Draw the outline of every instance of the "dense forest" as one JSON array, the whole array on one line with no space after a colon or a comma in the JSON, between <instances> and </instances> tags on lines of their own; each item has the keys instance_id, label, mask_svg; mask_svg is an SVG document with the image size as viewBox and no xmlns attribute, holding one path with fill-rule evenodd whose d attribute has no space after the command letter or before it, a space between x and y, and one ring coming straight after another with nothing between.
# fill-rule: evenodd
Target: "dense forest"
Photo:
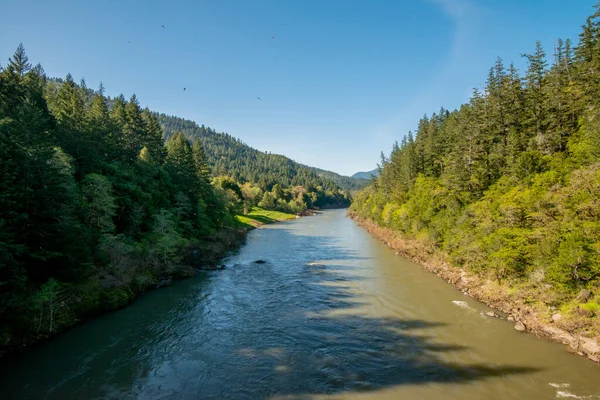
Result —
<instances>
[{"instance_id":1,"label":"dense forest","mask_svg":"<svg viewBox=\"0 0 600 400\"><path fill-rule=\"evenodd\" d=\"M87 314L124 305L137 293L156 283L164 277L190 274L190 268L180 263L194 252L206 255L218 243L231 240L229 232L236 223L232 212L227 207L227 193L222 189L211 186L208 164L198 143L191 146L181 134L173 135L165 147L161 129L154 115L141 107L134 94L128 102L118 97L110 110L102 88L90 97L84 82L77 86L69 74L60 85L47 79L41 66L32 67L21 45L0 73L0 348L46 336L73 323Z\"/></svg>"},{"instance_id":2,"label":"dense forest","mask_svg":"<svg viewBox=\"0 0 600 400\"><path fill-rule=\"evenodd\" d=\"M600 152L600 11L587 19L576 46L569 40L558 40L548 62L546 53L538 41L532 54L525 54L528 69L520 74L512 63L507 67L500 58L491 68L483 92L475 90L469 102L454 111L442 110L420 119L416 133L410 133L394 145L389 157L382 156L382 173L373 185L355 196L350 213L370 219L403 235L433 246L447 255L452 263L514 287L525 286L542 295L529 301L543 301L550 306L563 307L563 312L577 314L582 321L600 313ZM574 301L576 293L584 294Z\"/></svg>"},{"instance_id":3,"label":"dense forest","mask_svg":"<svg viewBox=\"0 0 600 400\"><path fill-rule=\"evenodd\" d=\"M141 107L135 94L127 101L122 95L112 99L105 96L102 84L98 91L89 89L83 81L77 84L69 74L65 79L48 79L40 65L31 66L22 45L5 66L0 66L0 352L53 334L91 314L125 305L138 293L165 280L194 274L192 265L213 262L230 246L242 239L244 226L235 218L255 205L297 213L312 207L349 205L349 194L331 182L281 156L264 156L231 137L206 130L204 135L191 135L184 124L178 132L170 130L165 134L160 123L170 120ZM218 162L225 157L229 157L225 163ZM251 165L243 157L253 160Z\"/></svg>"}]
</instances>

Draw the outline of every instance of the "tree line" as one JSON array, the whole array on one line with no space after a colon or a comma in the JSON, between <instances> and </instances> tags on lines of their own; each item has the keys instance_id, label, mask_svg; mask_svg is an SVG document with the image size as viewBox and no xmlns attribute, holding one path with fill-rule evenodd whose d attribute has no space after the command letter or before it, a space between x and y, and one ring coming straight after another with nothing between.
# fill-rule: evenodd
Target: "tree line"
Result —
<instances>
[{"instance_id":1,"label":"tree line","mask_svg":"<svg viewBox=\"0 0 600 400\"><path fill-rule=\"evenodd\" d=\"M558 40L549 60L539 41L532 53L523 55L527 62L527 70L520 74L512 63L507 67L500 58L490 70L483 91L475 90L469 102L454 111L442 109L420 119L416 133L409 132L400 143L395 143L389 156L382 155L379 178L368 188L355 196L351 211L410 237L433 245L449 255L454 264L491 277L501 282L522 283L543 289L548 295L548 304L559 305L573 298L573 293L585 289L598 291L600 277L600 12L588 17L575 46L570 40ZM598 304L591 302L584 305L595 313L600 312Z\"/></svg>"}]
</instances>

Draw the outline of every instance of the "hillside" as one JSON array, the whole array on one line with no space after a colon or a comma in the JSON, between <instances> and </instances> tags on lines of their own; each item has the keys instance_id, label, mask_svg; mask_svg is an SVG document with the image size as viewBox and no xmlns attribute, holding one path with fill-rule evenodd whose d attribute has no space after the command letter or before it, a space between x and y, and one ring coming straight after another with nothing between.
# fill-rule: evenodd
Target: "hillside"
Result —
<instances>
[{"instance_id":1,"label":"hillside","mask_svg":"<svg viewBox=\"0 0 600 400\"><path fill-rule=\"evenodd\" d=\"M255 183L264 190L270 190L274 184L278 184L284 187L297 186L302 186L310 189L320 187L325 191L332 194L340 193L341 189L349 198L349 191L366 187L362 181L339 175L335 173L303 165L281 155L262 152L251 147L240 140L226 133L219 133L209 127L201 126L192 121L177 117L163 114L156 114L167 140L175 132L182 132L190 142L198 138L205 151L214 176L223 175L228 175L239 181ZM344 205L344 200L340 198L340 205Z\"/></svg>"},{"instance_id":2,"label":"hillside","mask_svg":"<svg viewBox=\"0 0 600 400\"><path fill-rule=\"evenodd\" d=\"M542 322L554 315L553 326L592 337L600 336L600 146L600 12L586 20L576 47L568 40L558 39L550 66L541 43L537 43L532 53L524 56L528 62L527 70L520 74L512 64L506 67L500 58L491 68L483 92L475 91L470 101L454 111L441 110L420 120L415 137L410 133L394 145L390 157L384 160L382 174L371 187L356 195L351 211L355 216L368 219L408 240L414 240L430 249L422 254L436 253L442 260L500 286L504 297L516 308L533 310ZM489 299L493 292L484 292L480 297Z\"/></svg>"},{"instance_id":3,"label":"hillside","mask_svg":"<svg viewBox=\"0 0 600 400\"><path fill-rule=\"evenodd\" d=\"M378 177L379 175L379 169L375 169L370 171L362 172L358 172L352 175L351 177L357 179L361 179L370 181L373 177Z\"/></svg>"},{"instance_id":4,"label":"hillside","mask_svg":"<svg viewBox=\"0 0 600 400\"><path fill-rule=\"evenodd\" d=\"M334 207L348 207L351 200L351 193L364 188L368 185L368 181L342 176L330 171L323 170L298 163L284 156L260 151L249 146L240 140L226 133L219 133L210 127L200 126L195 121L151 111L147 109L145 111L152 114L159 122L163 139L166 143L175 132L181 132L191 145L197 138L209 165L211 177L228 176L240 184L246 183L257 186L262 193L272 190L276 184L287 190L283 199L289 202L293 196L291 191L301 190L309 196L302 201L309 207L329 208ZM78 87L84 95L84 102L90 104L93 98L98 92L85 86L83 81ZM65 81L61 78L48 78L50 92L57 92ZM122 95L114 98L105 97L108 110L112 110L116 103L126 101ZM290 209L280 209L280 211L297 212Z\"/></svg>"},{"instance_id":5,"label":"hillside","mask_svg":"<svg viewBox=\"0 0 600 400\"><path fill-rule=\"evenodd\" d=\"M352 192L366 188L369 184L370 180L365 179L358 177L353 176L353 177L344 176L331 171L328 171L317 168L311 167L306 167L311 169L319 176L325 179L331 180L344 190Z\"/></svg>"}]
</instances>

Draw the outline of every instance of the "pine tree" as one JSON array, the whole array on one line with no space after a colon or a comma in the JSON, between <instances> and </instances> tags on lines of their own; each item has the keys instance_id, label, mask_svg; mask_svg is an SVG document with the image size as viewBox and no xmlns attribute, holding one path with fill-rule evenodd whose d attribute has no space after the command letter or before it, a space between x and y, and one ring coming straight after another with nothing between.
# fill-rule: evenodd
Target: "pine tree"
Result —
<instances>
[{"instance_id":1,"label":"pine tree","mask_svg":"<svg viewBox=\"0 0 600 400\"><path fill-rule=\"evenodd\" d=\"M111 119L107 104L107 100L104 96L104 88L101 82L99 89L91 100L90 106L87 112L88 129L91 130L89 134L94 143L98 143L97 151L105 161L112 160L117 157L120 145L119 138L115 133L116 129Z\"/></svg>"},{"instance_id":2,"label":"pine tree","mask_svg":"<svg viewBox=\"0 0 600 400\"><path fill-rule=\"evenodd\" d=\"M127 150L128 146L126 144L124 131L127 120L125 108L126 104L127 104L123 95L119 95L114 100L113 105L109 113L113 128L111 136L111 142L118 143L119 152L118 157L121 161L131 160L131 154Z\"/></svg>"},{"instance_id":3,"label":"pine tree","mask_svg":"<svg viewBox=\"0 0 600 400\"><path fill-rule=\"evenodd\" d=\"M198 138L193 142L192 149L194 159L196 172L199 178L206 183L210 183L211 171L203 149Z\"/></svg>"},{"instance_id":4,"label":"pine tree","mask_svg":"<svg viewBox=\"0 0 600 400\"><path fill-rule=\"evenodd\" d=\"M146 108L142 113L142 118L145 125L145 131L142 140L143 145L148 148L153 158L158 164L162 164L166 155L166 149L163 140L163 132L155 116Z\"/></svg>"},{"instance_id":5,"label":"pine tree","mask_svg":"<svg viewBox=\"0 0 600 400\"><path fill-rule=\"evenodd\" d=\"M547 79L546 74L547 63L545 53L540 42L538 40L534 54L522 55L528 59L528 69L526 75L526 85L525 100L530 112L529 119L527 123L532 134L534 140L531 144L534 148L546 154L552 153L552 145L551 141L546 135L548 121L547 118L547 101L545 87Z\"/></svg>"},{"instance_id":6,"label":"pine tree","mask_svg":"<svg viewBox=\"0 0 600 400\"><path fill-rule=\"evenodd\" d=\"M124 108L125 118L125 123L123 128L124 140L124 147L129 159L133 160L134 158L145 144L145 136L146 125L142 116L142 112L139 103L134 93Z\"/></svg>"},{"instance_id":7,"label":"pine tree","mask_svg":"<svg viewBox=\"0 0 600 400\"><path fill-rule=\"evenodd\" d=\"M12 57L9 61L7 68L8 71L17 75L22 78L31 68L31 64L30 64L23 45L20 43L17 49Z\"/></svg>"},{"instance_id":8,"label":"pine tree","mask_svg":"<svg viewBox=\"0 0 600 400\"><path fill-rule=\"evenodd\" d=\"M186 192L193 193L198 188L195 162L192 150L182 133L176 132L170 139L167 144L167 150L168 150L165 162L174 175L174 180L181 190Z\"/></svg>"}]
</instances>

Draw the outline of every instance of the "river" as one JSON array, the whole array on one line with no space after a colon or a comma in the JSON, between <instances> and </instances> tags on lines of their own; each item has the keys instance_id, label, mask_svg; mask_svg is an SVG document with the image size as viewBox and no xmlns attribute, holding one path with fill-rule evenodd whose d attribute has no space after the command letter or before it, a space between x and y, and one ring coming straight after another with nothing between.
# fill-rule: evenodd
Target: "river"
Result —
<instances>
[{"instance_id":1,"label":"river","mask_svg":"<svg viewBox=\"0 0 600 400\"><path fill-rule=\"evenodd\" d=\"M0 360L0 398L4 399L209 399L318 398L423 399L507 399L600 398L600 368L588 360L568 353L563 346L515 331L509 322L482 315L490 309L466 296L420 266L398 256L345 216L345 210L330 210L319 215L264 227L251 232L244 247L224 261L231 267L222 271L201 272L194 278L145 294L129 307L88 321L45 343L16 356ZM253 262L259 259L268 261L262 265Z\"/></svg>"}]
</instances>

